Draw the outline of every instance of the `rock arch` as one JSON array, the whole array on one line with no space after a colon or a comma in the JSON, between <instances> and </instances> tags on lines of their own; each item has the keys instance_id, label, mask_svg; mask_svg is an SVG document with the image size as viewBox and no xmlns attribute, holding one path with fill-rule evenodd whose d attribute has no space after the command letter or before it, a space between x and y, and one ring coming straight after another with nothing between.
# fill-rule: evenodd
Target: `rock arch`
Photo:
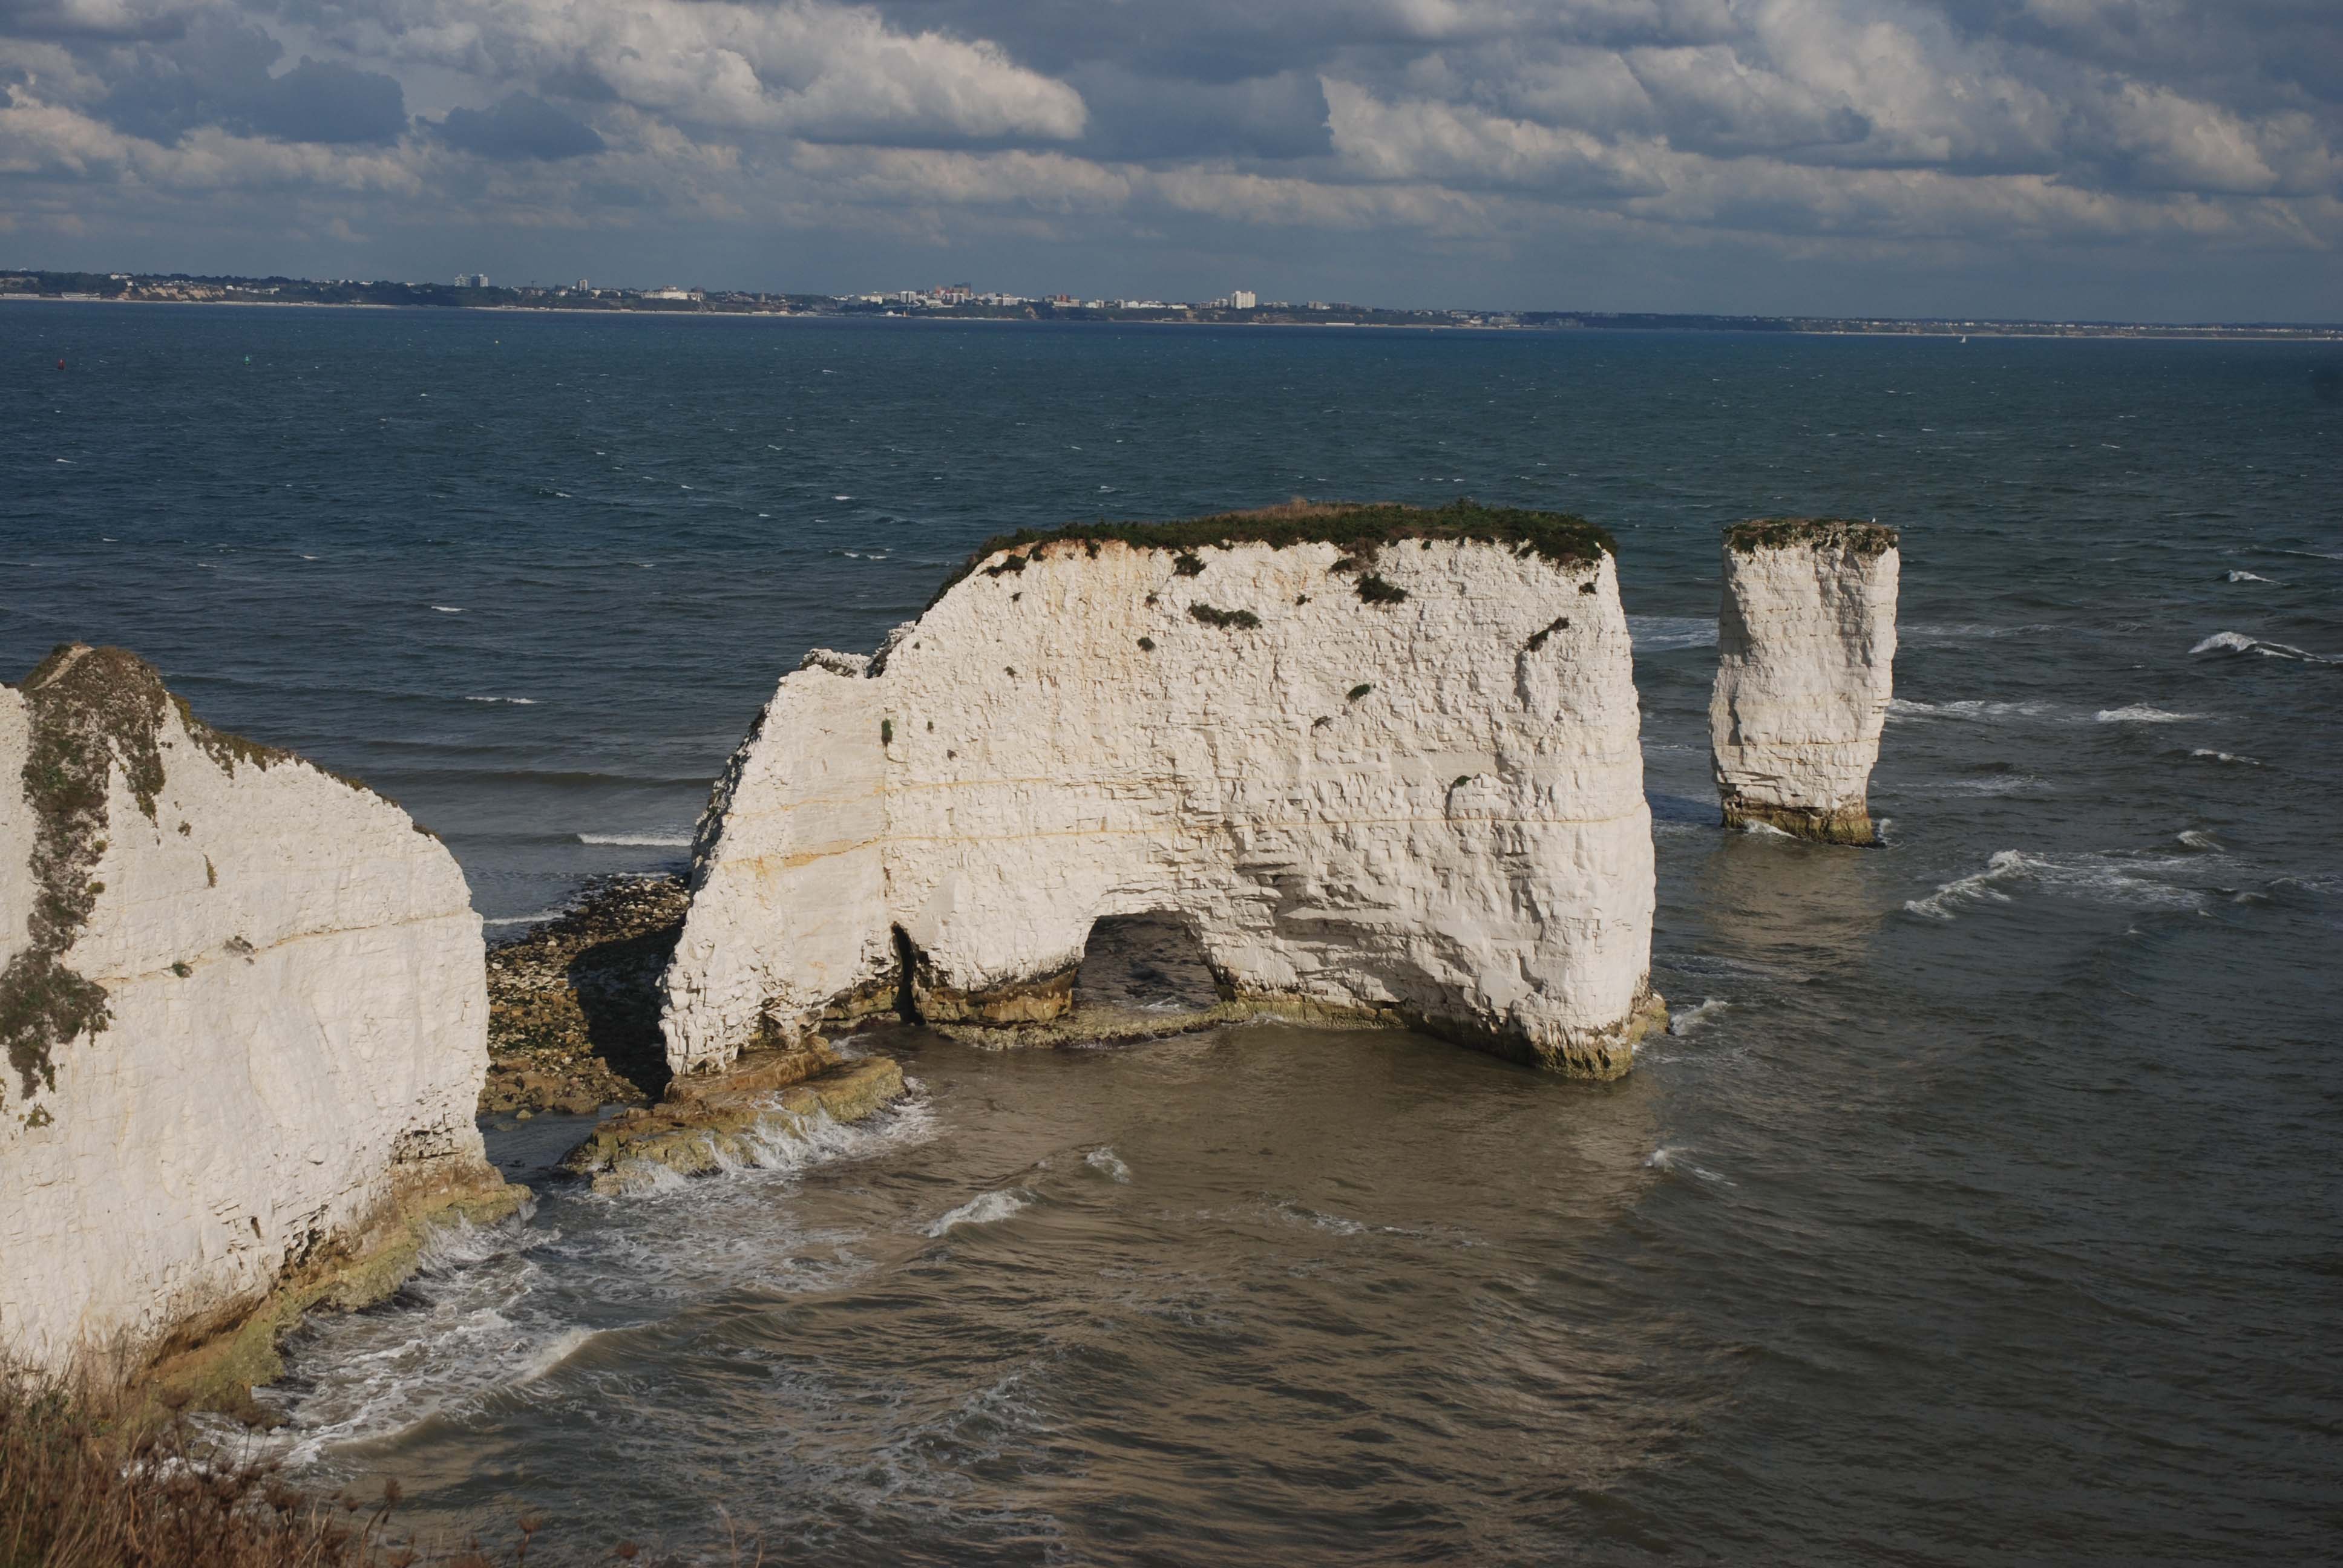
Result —
<instances>
[{"instance_id":1,"label":"rock arch","mask_svg":"<svg viewBox=\"0 0 2343 1568\"><path fill-rule=\"evenodd\" d=\"M1292 528L1237 518L990 548L873 659L817 651L783 681L718 784L694 848L693 901L667 983L663 1028L678 1073L722 1068L746 1045L794 1040L820 1021L888 1008L908 942L915 1004L929 1020L1016 1027L1061 1014L1095 921L1167 910L1187 920L1237 1007L1411 1024L1521 1059L1604 1077L1624 1070L1654 1008L1647 984L1654 860L1627 634L1608 539L1565 518L1469 508L1314 511Z\"/></svg>"}]
</instances>

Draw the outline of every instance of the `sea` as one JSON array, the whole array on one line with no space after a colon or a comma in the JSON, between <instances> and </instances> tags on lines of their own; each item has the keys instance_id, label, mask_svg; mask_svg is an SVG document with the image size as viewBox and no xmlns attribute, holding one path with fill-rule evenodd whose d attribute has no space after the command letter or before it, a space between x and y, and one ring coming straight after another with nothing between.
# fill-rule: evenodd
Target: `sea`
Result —
<instances>
[{"instance_id":1,"label":"sea","mask_svg":"<svg viewBox=\"0 0 2343 1568\"><path fill-rule=\"evenodd\" d=\"M777 680L811 647L870 650L988 535L1089 519L1173 518L1305 497L1502 503L1581 512L1618 537L1659 858L1654 977L1674 1016L1620 1082L1570 1082L1417 1036L1260 1025L1117 1048L991 1054L900 1028L846 1042L900 1058L915 1092L877 1122L781 1139L741 1170L631 1199L597 1199L551 1174L579 1119L489 1121L491 1152L537 1195L526 1221L444 1236L395 1300L296 1336L263 1444L321 1492L402 1490L401 1527L509 1553L531 1522L529 1559L847 1564L2216 1563L2336 1560L2343 1517L2343 381L2333 345L1673 333L1281 329L11 303L0 306L0 674L13 680L68 638L135 648L208 719L365 778L446 838L495 937L557 911L589 875L675 870L711 781ZM1886 845L1861 851L1720 829L1705 749L1724 526L1781 513L1873 517L1904 530L1901 648L1872 800Z\"/></svg>"}]
</instances>

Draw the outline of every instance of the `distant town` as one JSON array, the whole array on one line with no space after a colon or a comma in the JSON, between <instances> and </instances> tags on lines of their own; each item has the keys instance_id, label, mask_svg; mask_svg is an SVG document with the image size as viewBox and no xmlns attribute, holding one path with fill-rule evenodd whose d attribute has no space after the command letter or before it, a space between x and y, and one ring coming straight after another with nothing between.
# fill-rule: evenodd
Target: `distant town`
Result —
<instances>
[{"instance_id":1,"label":"distant town","mask_svg":"<svg viewBox=\"0 0 2343 1568\"><path fill-rule=\"evenodd\" d=\"M558 284L498 285L485 273L460 274L447 283L25 270L0 273L0 298L217 304L435 307L759 316L809 316L1502 330L1707 330L1829 334L2241 339L2343 341L2343 324L2231 323L2158 324L2109 321L1636 313L1372 307L1334 300L1264 300L1243 287L1202 301L1007 293L958 284L840 295L755 292L671 285L654 287L598 286L586 278Z\"/></svg>"}]
</instances>

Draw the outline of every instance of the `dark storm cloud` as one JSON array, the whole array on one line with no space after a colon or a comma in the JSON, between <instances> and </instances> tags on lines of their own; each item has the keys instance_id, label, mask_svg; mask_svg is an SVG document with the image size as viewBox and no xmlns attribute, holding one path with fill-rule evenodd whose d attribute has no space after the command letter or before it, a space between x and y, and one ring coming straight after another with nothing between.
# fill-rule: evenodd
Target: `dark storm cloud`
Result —
<instances>
[{"instance_id":1,"label":"dark storm cloud","mask_svg":"<svg viewBox=\"0 0 2343 1568\"><path fill-rule=\"evenodd\" d=\"M459 108L450 111L438 129L442 138L459 149L490 158L556 160L603 152L605 139L581 120L532 95L515 92L486 112Z\"/></svg>"},{"instance_id":2,"label":"dark storm cloud","mask_svg":"<svg viewBox=\"0 0 2343 1568\"><path fill-rule=\"evenodd\" d=\"M266 31L234 17L201 16L186 25L168 48L139 48L102 104L103 113L116 126L166 144L205 126L284 141L342 146L396 142L407 123L401 84L389 75L305 57L279 75L271 73L284 48Z\"/></svg>"}]
</instances>

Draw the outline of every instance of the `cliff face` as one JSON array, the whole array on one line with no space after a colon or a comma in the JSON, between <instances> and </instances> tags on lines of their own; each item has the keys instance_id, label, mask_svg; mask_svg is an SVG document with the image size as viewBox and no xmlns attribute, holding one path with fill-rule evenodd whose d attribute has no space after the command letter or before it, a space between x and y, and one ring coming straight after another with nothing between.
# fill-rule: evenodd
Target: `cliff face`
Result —
<instances>
[{"instance_id":1,"label":"cliff face","mask_svg":"<svg viewBox=\"0 0 2343 1568\"><path fill-rule=\"evenodd\" d=\"M268 1372L275 1320L239 1343L233 1332L289 1302L387 1290L419 1241L422 1216L455 1204L480 1213L513 1201L485 1161L473 1114L486 1064L481 929L453 858L393 804L295 758L211 730L167 695L153 669L120 649L62 648L19 688L0 687L0 1016L9 1054L0 1104L0 1351L45 1371L118 1380L148 1371L158 1356L209 1353L229 1386Z\"/></svg>"},{"instance_id":2,"label":"cliff face","mask_svg":"<svg viewBox=\"0 0 2343 1568\"><path fill-rule=\"evenodd\" d=\"M663 1030L678 1073L722 1065L747 1042L794 1040L820 1018L908 1004L930 1020L1013 1024L1061 1014L1095 920L1169 910L1192 930L1227 996L1263 1010L1414 1023L1488 1050L1594 1075L1622 1072L1655 1005L1646 987L1654 870L1628 640L1608 542L1422 537L1360 544L1335 515L1322 538L1182 546L1179 535L1061 538L990 552L872 659L819 652L785 679L718 786L694 852L694 897L667 985Z\"/></svg>"},{"instance_id":3,"label":"cliff face","mask_svg":"<svg viewBox=\"0 0 2343 1568\"><path fill-rule=\"evenodd\" d=\"M1719 668L1710 705L1714 766L1727 826L1763 824L1802 837L1857 845L1876 841L1865 797L1891 694L1900 556L1896 531L1875 524L1801 519L1745 523L1727 532L1724 546Z\"/></svg>"}]
</instances>

